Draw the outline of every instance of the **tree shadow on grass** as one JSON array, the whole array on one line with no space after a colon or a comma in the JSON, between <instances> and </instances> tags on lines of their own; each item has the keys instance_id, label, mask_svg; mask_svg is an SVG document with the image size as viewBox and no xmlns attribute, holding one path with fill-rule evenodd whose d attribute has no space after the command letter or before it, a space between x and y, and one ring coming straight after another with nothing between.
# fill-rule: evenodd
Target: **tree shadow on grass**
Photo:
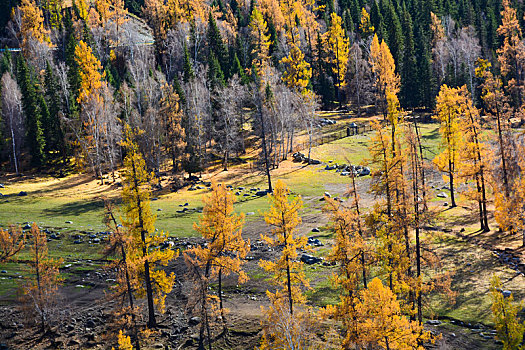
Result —
<instances>
[{"instance_id":1,"label":"tree shadow on grass","mask_svg":"<svg viewBox=\"0 0 525 350\"><path fill-rule=\"evenodd\" d=\"M104 205L103 200L97 199L87 201L85 200L72 202L50 208L43 209L43 213L47 215L64 216L77 216L88 213L104 209Z\"/></svg>"}]
</instances>

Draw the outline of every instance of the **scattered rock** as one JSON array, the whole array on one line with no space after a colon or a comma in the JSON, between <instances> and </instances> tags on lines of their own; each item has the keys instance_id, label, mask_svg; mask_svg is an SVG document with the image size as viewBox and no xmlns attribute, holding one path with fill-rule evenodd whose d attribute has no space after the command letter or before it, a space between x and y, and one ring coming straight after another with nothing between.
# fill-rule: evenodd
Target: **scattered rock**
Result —
<instances>
[{"instance_id":1,"label":"scattered rock","mask_svg":"<svg viewBox=\"0 0 525 350\"><path fill-rule=\"evenodd\" d=\"M501 292L505 299L506 298L507 298L511 296L512 294L512 292L508 290L502 290Z\"/></svg>"},{"instance_id":2,"label":"scattered rock","mask_svg":"<svg viewBox=\"0 0 525 350\"><path fill-rule=\"evenodd\" d=\"M31 229L31 225L29 224L27 224L24 226L23 227L24 230L29 229Z\"/></svg>"},{"instance_id":3,"label":"scattered rock","mask_svg":"<svg viewBox=\"0 0 525 350\"><path fill-rule=\"evenodd\" d=\"M268 190L261 190L263 191L258 191L254 194L257 196L266 196L268 192Z\"/></svg>"},{"instance_id":4,"label":"scattered rock","mask_svg":"<svg viewBox=\"0 0 525 350\"><path fill-rule=\"evenodd\" d=\"M324 246L324 245L319 239L310 237L308 239L308 243L309 245L319 247Z\"/></svg>"},{"instance_id":5,"label":"scattered rock","mask_svg":"<svg viewBox=\"0 0 525 350\"><path fill-rule=\"evenodd\" d=\"M308 254L302 254L300 260L306 264L308 265L312 265L318 263L319 263L323 260L322 259Z\"/></svg>"},{"instance_id":6,"label":"scattered rock","mask_svg":"<svg viewBox=\"0 0 525 350\"><path fill-rule=\"evenodd\" d=\"M28 195L27 192L23 191L22 191L18 193L18 196L27 196Z\"/></svg>"},{"instance_id":7,"label":"scattered rock","mask_svg":"<svg viewBox=\"0 0 525 350\"><path fill-rule=\"evenodd\" d=\"M87 321L86 322L86 327L89 328L95 328L96 326L96 324L94 320L90 319Z\"/></svg>"},{"instance_id":8,"label":"scattered rock","mask_svg":"<svg viewBox=\"0 0 525 350\"><path fill-rule=\"evenodd\" d=\"M441 324L441 321L437 320L428 320L427 319L426 324L433 325L437 325Z\"/></svg>"}]
</instances>

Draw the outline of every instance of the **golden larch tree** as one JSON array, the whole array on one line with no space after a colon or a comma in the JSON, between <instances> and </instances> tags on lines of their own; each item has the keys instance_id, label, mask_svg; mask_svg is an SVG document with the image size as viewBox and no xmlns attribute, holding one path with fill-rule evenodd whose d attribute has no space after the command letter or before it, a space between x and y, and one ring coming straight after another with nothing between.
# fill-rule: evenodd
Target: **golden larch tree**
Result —
<instances>
[{"instance_id":1,"label":"golden larch tree","mask_svg":"<svg viewBox=\"0 0 525 350\"><path fill-rule=\"evenodd\" d=\"M424 330L422 326L415 321L411 321L401 313L400 303L395 295L389 288L384 286L379 278L374 278L370 283L367 288L360 293L360 297L356 298L357 332L359 336L357 344L363 347L376 347L394 350L414 349L423 350L424 348L422 344L430 339L430 332Z\"/></svg>"},{"instance_id":2,"label":"golden larch tree","mask_svg":"<svg viewBox=\"0 0 525 350\"><path fill-rule=\"evenodd\" d=\"M327 61L331 65L332 70L336 77L336 84L339 101L340 99L340 91L346 84L345 77L347 68L349 48L349 41L342 27L342 18L335 13L332 13L329 27L327 32L323 36Z\"/></svg>"},{"instance_id":3,"label":"golden larch tree","mask_svg":"<svg viewBox=\"0 0 525 350\"><path fill-rule=\"evenodd\" d=\"M495 215L496 222L501 230L506 230L512 227L513 222L513 218L517 217L513 211L519 207L514 204L512 199L517 192L512 190L512 178L518 178L511 173L512 163L512 156L514 135L510 129L510 119L513 113L508 96L503 91L501 79L497 77L490 71L491 65L487 60L479 59L475 70L476 76L482 80L482 92L481 97L484 103L484 107L485 113L494 121L494 130L497 136L497 147L495 153L491 158L493 164L491 168L492 178L491 184L494 193Z\"/></svg>"},{"instance_id":4,"label":"golden larch tree","mask_svg":"<svg viewBox=\"0 0 525 350\"><path fill-rule=\"evenodd\" d=\"M270 235L261 235L261 239L270 246L274 247L283 246L283 250L279 258L275 261L261 261L260 264L264 270L271 273L274 283L278 286L286 290L286 297L288 300L290 313L293 314L293 305L295 302L300 303L304 302L305 298L300 288L300 285L309 286L303 270L303 262L297 261L298 250L307 248L307 238L304 236L298 236L296 230L297 226L302 222L299 216L299 211L302 207L302 201L300 197L290 198L290 191L282 180L278 180L275 185L273 194L269 194L269 198L271 206L268 212L265 213L265 220L267 224L273 227Z\"/></svg>"},{"instance_id":5,"label":"golden larch tree","mask_svg":"<svg viewBox=\"0 0 525 350\"><path fill-rule=\"evenodd\" d=\"M290 51L288 56L284 57L281 61L286 67L282 78L288 87L300 92L304 93L312 75L312 70L309 63L305 61L305 57L300 48L300 44L299 40L293 41L289 39Z\"/></svg>"},{"instance_id":6,"label":"golden larch tree","mask_svg":"<svg viewBox=\"0 0 525 350\"><path fill-rule=\"evenodd\" d=\"M336 236L334 245L327 259L327 260L338 264L339 268L338 273L333 276L334 285L341 287L343 291L339 297L340 301L337 305L330 305L325 309L323 313L341 322L344 329L344 337L342 341L342 348L347 349L357 341L357 323L355 311L355 298L358 293L359 284L361 281L366 289L367 283L366 277L367 271L365 253L368 249L361 225L359 214L359 208L357 194L354 193L354 208L344 206L339 202L330 198L324 198L327 202L325 209L330 215L332 228Z\"/></svg>"},{"instance_id":7,"label":"golden larch tree","mask_svg":"<svg viewBox=\"0 0 525 350\"><path fill-rule=\"evenodd\" d=\"M0 228L0 262L4 262L10 259L24 248L25 244L25 234L20 226L12 225L7 229Z\"/></svg>"},{"instance_id":8,"label":"golden larch tree","mask_svg":"<svg viewBox=\"0 0 525 350\"><path fill-rule=\"evenodd\" d=\"M30 247L30 279L24 286L22 300L33 316L39 320L42 332L46 332L46 328L50 326L49 321L50 313L54 306L57 300L57 291L62 279L59 274L59 267L63 261L62 259L51 259L48 254L47 237L45 233L39 229L36 223L32 223L31 229L32 243Z\"/></svg>"},{"instance_id":9,"label":"golden larch tree","mask_svg":"<svg viewBox=\"0 0 525 350\"><path fill-rule=\"evenodd\" d=\"M167 151L170 155L172 163L172 169L173 173L177 173L183 160L186 143L186 135L183 126L183 112L180 103L179 97L176 91L170 86L165 86L163 90L165 95L161 102L161 110L162 120L165 132L166 144Z\"/></svg>"},{"instance_id":10,"label":"golden larch tree","mask_svg":"<svg viewBox=\"0 0 525 350\"><path fill-rule=\"evenodd\" d=\"M94 55L90 46L83 41L80 41L75 50L76 61L79 67L80 81L81 82L77 102L81 104L87 102L92 97L98 99L98 93L102 86L102 81L105 76L105 73L101 73L102 69L102 66L99 60Z\"/></svg>"},{"instance_id":11,"label":"golden larch tree","mask_svg":"<svg viewBox=\"0 0 525 350\"><path fill-rule=\"evenodd\" d=\"M204 339L204 330L208 331L208 345L212 340L210 336L209 303L218 301L218 305L211 305L211 308L218 310L226 331L225 309L223 303L223 293L222 288L223 278L233 273L238 275L238 283L245 283L248 279L248 275L241 269L245 258L250 249L250 242L242 238L242 228L245 214L234 214L234 207L235 197L231 191L227 189L225 185L212 182L212 191L210 195L204 198L203 214L198 224L194 224L194 229L201 234L208 244L204 246L197 246L185 252L184 257L191 270L196 283L195 301L203 319L200 331L201 346ZM210 280L218 280L218 297L208 295L208 289Z\"/></svg>"},{"instance_id":12,"label":"golden larch tree","mask_svg":"<svg viewBox=\"0 0 525 350\"><path fill-rule=\"evenodd\" d=\"M361 17L359 25L359 29L363 38L367 38L374 33L375 29L373 25L371 23L370 16L369 14L364 7L363 7L361 11Z\"/></svg>"},{"instance_id":13,"label":"golden larch tree","mask_svg":"<svg viewBox=\"0 0 525 350\"><path fill-rule=\"evenodd\" d=\"M154 305L157 305L160 312L164 312L166 295L171 291L176 277L173 273L168 275L161 267L166 265L179 254L169 248L161 249L161 244L167 240L167 234L155 230L155 225L156 216L152 213L150 205L150 188L153 181L153 175L147 171L144 159L134 138L137 133L132 131L130 127L126 125L126 139L123 143L127 153L122 174L123 181L122 198L124 206L123 210L125 214L124 226L131 236L132 246L128 255L131 260L136 262L138 280L136 292L138 297L147 296L148 316L148 327L153 328L157 326Z\"/></svg>"},{"instance_id":14,"label":"golden larch tree","mask_svg":"<svg viewBox=\"0 0 525 350\"><path fill-rule=\"evenodd\" d=\"M493 319L497 333L497 338L504 343L502 349L507 350L517 350L522 349L521 344L524 336L525 328L525 322L519 320L518 313L523 307L523 303L513 303L513 295L504 295L503 287L501 281L497 275L491 277L490 295L493 306L491 306Z\"/></svg>"},{"instance_id":15,"label":"golden larch tree","mask_svg":"<svg viewBox=\"0 0 525 350\"><path fill-rule=\"evenodd\" d=\"M433 160L440 171L447 173L451 200L451 208L456 206L454 182L454 178L457 172L457 165L458 151L460 147L461 137L459 126L459 121L463 113L460 101L461 98L459 88L451 88L446 85L442 85L436 101L436 114L441 124L440 129L442 140L443 151Z\"/></svg>"},{"instance_id":16,"label":"golden larch tree","mask_svg":"<svg viewBox=\"0 0 525 350\"><path fill-rule=\"evenodd\" d=\"M22 46L26 47L30 38L35 40L40 43L46 42L51 43L48 34L50 33L44 27L44 19L42 11L38 6L33 0L22 0L20 5L20 9L22 13L21 20L21 26Z\"/></svg>"},{"instance_id":17,"label":"golden larch tree","mask_svg":"<svg viewBox=\"0 0 525 350\"><path fill-rule=\"evenodd\" d=\"M486 185L488 157L489 151L484 140L481 125L481 121L479 111L474 105L466 86L464 84L459 91L459 103L462 108L462 115L458 122L462 140L458 154L458 174L461 179L474 182L475 187L473 190L470 185L465 192L467 197L476 200L479 206L479 215L481 230L485 232L489 232L487 206L487 192Z\"/></svg>"},{"instance_id":18,"label":"golden larch tree","mask_svg":"<svg viewBox=\"0 0 525 350\"><path fill-rule=\"evenodd\" d=\"M396 68L394 59L387 44L383 41L379 42L377 35L375 33L370 48L369 62L371 66L376 90L376 103L386 118L388 111L388 97L392 98L398 94L400 90L400 77L396 72Z\"/></svg>"},{"instance_id":19,"label":"golden larch tree","mask_svg":"<svg viewBox=\"0 0 525 350\"><path fill-rule=\"evenodd\" d=\"M522 34L516 11L511 5L509 0L503 0L502 4L503 8L501 12L501 25L497 28L497 33L504 38L502 47L497 50L498 58L500 65L502 75L508 79L508 87L513 96L516 100L517 105L521 106L522 102L523 86L523 68L522 59L524 47L521 42Z\"/></svg>"},{"instance_id":20,"label":"golden larch tree","mask_svg":"<svg viewBox=\"0 0 525 350\"><path fill-rule=\"evenodd\" d=\"M250 33L253 45L252 53L254 58L251 65L256 69L258 75L263 77L264 70L268 64L269 60L269 49L271 42L267 24L263 17L262 13L256 8L254 8L251 15L249 25Z\"/></svg>"}]
</instances>

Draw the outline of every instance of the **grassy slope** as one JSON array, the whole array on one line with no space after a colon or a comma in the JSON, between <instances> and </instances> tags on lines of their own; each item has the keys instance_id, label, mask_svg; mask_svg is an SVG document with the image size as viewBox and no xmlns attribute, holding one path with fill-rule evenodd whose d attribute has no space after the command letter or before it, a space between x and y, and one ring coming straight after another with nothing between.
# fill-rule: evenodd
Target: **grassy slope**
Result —
<instances>
[{"instance_id":1,"label":"grassy slope","mask_svg":"<svg viewBox=\"0 0 525 350\"><path fill-rule=\"evenodd\" d=\"M10 197L8 201L0 198L0 227L10 223L21 223L35 220L39 225L56 229L67 235L75 231L95 231L105 230L102 220L103 213L102 196L117 199L119 194L118 188L107 185L101 186L88 175L75 175L62 179L49 178L19 181L6 181L7 187L0 191L4 194L15 194L21 191L29 192L27 197ZM438 239L435 245L444 258L445 266L456 272L452 287L460 292L456 305L445 302L440 298L433 297L428 315L434 314L450 316L469 322L479 321L489 323L488 279L494 273L500 274L506 288L518 291L517 298L524 298L522 287L525 282L523 276L516 276L512 270L495 264L494 257L488 252L453 236ZM177 213L180 204L189 203L188 208L198 208L202 206L201 199L207 189L193 191L183 190L176 193L155 194L159 199L152 202L152 208L158 216L157 227L175 236L191 236L195 234L191 225L200 217L197 212ZM281 167L273 172L273 179L281 178L297 193L308 199L320 197L326 188L326 184L345 184L349 179L334 172L323 171L323 166L307 166L286 161ZM361 163L369 156L367 146L372 133L346 138L312 149L312 157L325 161L331 160L341 163ZM237 186L265 188L265 178L260 175L254 175L242 169L234 169L227 172L222 172L205 175L205 179L213 179ZM320 281L309 294L311 301L321 305L337 301L337 293L326 278L330 269L320 268L316 269L308 268L308 275ZM80 258L93 259L99 257L98 246L86 247L71 244L70 240L50 241L50 252L55 256L60 255L70 261ZM248 216L247 221L256 219L268 206L265 198L246 197L241 195L235 207L238 212L255 212L254 216ZM428 158L433 158L439 147L438 124L424 124L422 130ZM8 270L8 274L0 276L0 293L13 292L15 272L23 273L18 266L1 264L0 270ZM458 211L442 214L442 220L455 229L459 229L454 219L465 215ZM474 232L477 228L473 224L467 227L466 234ZM319 208L307 208L304 212L319 213ZM74 221L72 225L66 224L68 220Z\"/></svg>"}]
</instances>

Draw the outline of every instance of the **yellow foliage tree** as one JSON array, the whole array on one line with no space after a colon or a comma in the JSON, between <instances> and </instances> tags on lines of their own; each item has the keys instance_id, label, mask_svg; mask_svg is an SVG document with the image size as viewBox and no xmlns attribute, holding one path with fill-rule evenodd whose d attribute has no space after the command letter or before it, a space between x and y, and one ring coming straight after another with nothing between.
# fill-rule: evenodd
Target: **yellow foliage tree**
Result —
<instances>
[{"instance_id":1,"label":"yellow foliage tree","mask_svg":"<svg viewBox=\"0 0 525 350\"><path fill-rule=\"evenodd\" d=\"M371 23L370 16L369 14L364 7L363 7L361 11L361 18L359 26L360 31L363 38L367 38L374 33L375 29L373 25Z\"/></svg>"},{"instance_id":2,"label":"yellow foliage tree","mask_svg":"<svg viewBox=\"0 0 525 350\"><path fill-rule=\"evenodd\" d=\"M85 22L87 22L89 13L89 7L86 1L87 0L72 0L73 4L77 7L78 11L78 14L81 20L82 20Z\"/></svg>"},{"instance_id":3,"label":"yellow foliage tree","mask_svg":"<svg viewBox=\"0 0 525 350\"><path fill-rule=\"evenodd\" d=\"M305 61L304 56L300 48L300 42L297 40L296 42L292 41L290 43L290 52L288 56L283 58L281 61L285 66L286 68L282 78L288 87L304 93L312 75L312 70L309 63Z\"/></svg>"},{"instance_id":4,"label":"yellow foliage tree","mask_svg":"<svg viewBox=\"0 0 525 350\"><path fill-rule=\"evenodd\" d=\"M47 0L44 5L45 10L49 13L49 22L50 26L54 28L58 28L61 24L62 18L62 12L64 5L64 0Z\"/></svg>"},{"instance_id":5,"label":"yellow foliage tree","mask_svg":"<svg viewBox=\"0 0 525 350\"><path fill-rule=\"evenodd\" d=\"M511 5L509 0L503 0L502 4L503 8L501 12L501 18L502 22L496 32L503 37L503 46L497 50L502 75L508 79L508 88L517 100L519 106L521 106L522 100L523 88L521 78L523 74L523 63L522 65L523 47L521 41L522 33L515 9Z\"/></svg>"},{"instance_id":6,"label":"yellow foliage tree","mask_svg":"<svg viewBox=\"0 0 525 350\"><path fill-rule=\"evenodd\" d=\"M459 127L459 121L463 113L463 109L460 103L460 88L451 88L443 84L437 97L436 106L436 110L437 116L441 124L440 131L442 138L443 151L433 160L439 170L447 173L449 182L451 199L451 208L456 206L454 190L454 177L457 172L457 164L458 152L462 140Z\"/></svg>"},{"instance_id":7,"label":"yellow foliage tree","mask_svg":"<svg viewBox=\"0 0 525 350\"><path fill-rule=\"evenodd\" d=\"M271 43L269 34L267 24L262 15L257 8L254 8L251 15L249 24L250 32L253 44L253 48L252 53L254 57L252 65L256 69L258 76L263 76L264 70L268 64L269 58L269 47Z\"/></svg>"},{"instance_id":8,"label":"yellow foliage tree","mask_svg":"<svg viewBox=\"0 0 525 350\"><path fill-rule=\"evenodd\" d=\"M468 181L474 181L475 189L469 188L464 192L466 196L477 201L479 205L479 214L481 230L485 232L489 232L488 220L486 190L486 171L489 159L487 156L490 152L487 148L483 138L479 110L474 106L471 97L465 85L459 89L459 98L458 103L462 109L462 116L459 120L459 126L462 142L460 143L458 153L458 173L459 177Z\"/></svg>"},{"instance_id":9,"label":"yellow foliage tree","mask_svg":"<svg viewBox=\"0 0 525 350\"><path fill-rule=\"evenodd\" d=\"M105 76L105 73L101 73L102 69L102 66L100 62L94 55L91 48L84 41L80 41L75 50L75 55L79 70L81 84L79 90L79 95L76 101L81 104L86 102L93 97L98 99L99 90L102 88L102 80Z\"/></svg>"},{"instance_id":10,"label":"yellow foliage tree","mask_svg":"<svg viewBox=\"0 0 525 350\"><path fill-rule=\"evenodd\" d=\"M523 304L513 304L513 298L512 294L509 296L503 296L502 283L498 276L494 275L491 279L490 295L492 302L492 312L496 330L498 334L497 338L503 342L503 350L519 350L523 349L522 342L525 330L525 322L520 322L517 315L519 311L523 308Z\"/></svg>"},{"instance_id":11,"label":"yellow foliage tree","mask_svg":"<svg viewBox=\"0 0 525 350\"><path fill-rule=\"evenodd\" d=\"M172 170L174 174L179 170L179 166L183 159L186 143L185 139L186 137L183 125L183 114L178 95L171 86L164 86L164 93L165 95L161 102L161 114L166 137L166 147L171 157L172 163Z\"/></svg>"},{"instance_id":12,"label":"yellow foliage tree","mask_svg":"<svg viewBox=\"0 0 525 350\"><path fill-rule=\"evenodd\" d=\"M265 213L265 222L273 227L270 235L261 235L261 239L271 247L283 246L283 250L278 260L274 261L268 261L262 260L260 263L264 270L271 273L275 284L286 290L286 297L288 300L290 313L293 314L293 303L303 303L305 298L300 288L301 285L308 287L309 285L303 270L303 262L297 261L298 250L307 248L307 238L303 236L298 236L296 232L296 228L300 223L299 211L302 207L302 201L300 197L290 198L290 191L282 181L278 179L273 192L269 197L271 206L268 212Z\"/></svg>"},{"instance_id":13,"label":"yellow foliage tree","mask_svg":"<svg viewBox=\"0 0 525 350\"><path fill-rule=\"evenodd\" d=\"M323 35L325 47L325 51L327 54L327 61L332 66L332 70L336 77L336 85L339 97L340 90L346 85L345 77L347 68L349 48L349 42L342 27L342 18L335 13L332 13L330 24L328 31Z\"/></svg>"},{"instance_id":14,"label":"yellow foliage tree","mask_svg":"<svg viewBox=\"0 0 525 350\"><path fill-rule=\"evenodd\" d=\"M389 103L388 98L391 98L399 93L400 87L400 78L394 69L396 69L394 59L387 44L383 40L380 44L376 34L375 33L370 48L369 62L371 66L375 79L376 95L376 102L386 118L388 111Z\"/></svg>"},{"instance_id":15,"label":"yellow foliage tree","mask_svg":"<svg viewBox=\"0 0 525 350\"><path fill-rule=\"evenodd\" d=\"M359 336L358 341L358 346L366 347L376 347L393 350L416 349L424 350L424 348L422 344L430 339L430 332L424 331L423 326L419 325L416 321L411 321L401 313L401 308L396 296L388 287L384 287L380 279L374 278L370 283L366 289L361 292L360 298L356 298L357 332Z\"/></svg>"},{"instance_id":16,"label":"yellow foliage tree","mask_svg":"<svg viewBox=\"0 0 525 350\"><path fill-rule=\"evenodd\" d=\"M124 206L123 210L125 214L124 226L131 236L132 243L128 254L129 258L136 266L139 281L136 292L140 298L146 295L148 308L148 328L156 327L156 322L154 306L155 304L162 313L164 311L166 295L171 291L176 277L173 273L169 274L159 267L167 265L169 261L177 257L178 253L169 248L161 249L160 245L168 239L165 233L156 231L154 226L156 217L151 211L150 202L150 187L153 180L153 175L147 171L144 159L134 139L136 135L129 126L126 126L126 139L123 143L127 153L124 163L125 168L122 173L123 182L122 198Z\"/></svg>"},{"instance_id":17,"label":"yellow foliage tree","mask_svg":"<svg viewBox=\"0 0 525 350\"><path fill-rule=\"evenodd\" d=\"M359 210L356 193L354 192L356 209L345 207L336 200L329 198L324 198L327 202L325 210L329 212L331 217L332 227L336 236L334 245L327 260L339 264L339 272L333 276L334 284L341 287L344 292L339 296L340 300L338 305L333 306L329 305L324 312L326 314L342 322L345 331L342 343L342 348L346 349L357 342L355 304L355 298L358 291L359 281L363 282L365 289L367 285L366 277L367 271L365 259L365 252L367 249L367 244L364 238L359 217Z\"/></svg>"},{"instance_id":18,"label":"yellow foliage tree","mask_svg":"<svg viewBox=\"0 0 525 350\"><path fill-rule=\"evenodd\" d=\"M510 129L510 119L513 114L512 108L510 106L509 99L502 89L502 83L501 79L494 76L490 69L491 65L487 60L479 59L477 62L476 73L476 77L482 79L482 92L481 97L483 100L486 114L494 120L494 129L497 136L498 146L493 158L494 167L496 171L492 171L492 186L494 194L495 214L495 218L498 225L501 230L506 230L512 228L515 223L514 219L518 217L514 210L520 207L516 203L516 196L520 191L513 191L513 177L511 173L511 162L513 147L512 145L513 135Z\"/></svg>"},{"instance_id":19,"label":"yellow foliage tree","mask_svg":"<svg viewBox=\"0 0 525 350\"><path fill-rule=\"evenodd\" d=\"M23 288L24 293L22 300L32 311L32 312L39 320L43 333L49 325L49 315L53 306L55 306L57 289L62 280L59 274L59 267L63 261L62 259L55 260L48 257L47 235L39 229L36 223L33 223L31 229L31 235L33 239L30 249L30 255L31 279Z\"/></svg>"},{"instance_id":20,"label":"yellow foliage tree","mask_svg":"<svg viewBox=\"0 0 525 350\"><path fill-rule=\"evenodd\" d=\"M118 350L133 350L130 337L123 334L122 330L119 330L118 339ZM114 350L114 348L111 349Z\"/></svg>"},{"instance_id":21,"label":"yellow foliage tree","mask_svg":"<svg viewBox=\"0 0 525 350\"><path fill-rule=\"evenodd\" d=\"M0 262L5 262L11 258L24 248L25 242L25 235L23 231L20 226L12 225L7 229L0 228Z\"/></svg>"},{"instance_id":22,"label":"yellow foliage tree","mask_svg":"<svg viewBox=\"0 0 525 350\"><path fill-rule=\"evenodd\" d=\"M218 292L220 303L221 314L224 316L223 300L222 295L222 278L232 273L238 274L238 283L245 283L249 278L242 269L243 261L250 249L250 243L242 238L242 229L244 218L244 213L239 215L234 213L233 203L235 202L235 195L223 185L219 185L213 181L211 195L204 199L204 204L203 215L198 224L194 224L194 229L200 233L208 242L207 247L197 247L188 251L188 253L193 253L198 262L198 265L204 268L206 278L218 278Z\"/></svg>"},{"instance_id":23,"label":"yellow foliage tree","mask_svg":"<svg viewBox=\"0 0 525 350\"><path fill-rule=\"evenodd\" d=\"M45 42L50 43L50 40L48 36L49 32L44 27L44 19L42 11L33 0L22 0L20 5L20 9L22 13L21 22L21 27L22 45L26 47L30 38L35 40L40 43L44 43Z\"/></svg>"}]
</instances>

